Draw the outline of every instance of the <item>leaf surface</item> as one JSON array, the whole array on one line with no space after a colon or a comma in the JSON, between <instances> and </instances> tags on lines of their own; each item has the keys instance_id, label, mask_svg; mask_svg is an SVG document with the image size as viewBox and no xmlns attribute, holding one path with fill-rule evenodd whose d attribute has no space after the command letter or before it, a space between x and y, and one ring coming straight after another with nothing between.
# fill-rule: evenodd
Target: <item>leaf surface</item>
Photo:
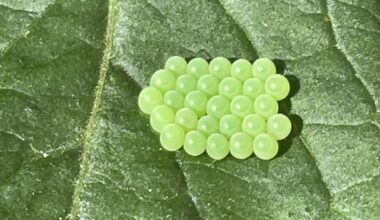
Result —
<instances>
[{"instance_id":1,"label":"leaf surface","mask_svg":"<svg viewBox=\"0 0 380 220\"><path fill-rule=\"evenodd\" d=\"M0 9L17 17L19 22L7 35L0 35L0 115L1 119L0 166L7 168L0 171L0 216L6 219L22 219L29 216L38 219L66 217L86 219L341 219L376 219L380 214L380 152L379 107L380 37L380 5L376 0L362 1L344 0L310 1L220 0L200 1L119 0L101 1L56 1L40 1L39 5L16 2L0 1ZM161 150L157 136L149 129L149 120L139 113L136 102L139 91L147 85L153 72L163 67L165 60L172 55L211 58L218 56L253 60L259 56L283 61L285 68L284 73L290 80L294 89L290 102L281 102L282 110L290 112L298 134L281 143L282 151L275 160L261 161L254 157L241 161L229 157L221 161L213 161L205 155L192 158L182 151L175 154ZM0 26L8 30L12 19Z\"/></svg>"}]
</instances>

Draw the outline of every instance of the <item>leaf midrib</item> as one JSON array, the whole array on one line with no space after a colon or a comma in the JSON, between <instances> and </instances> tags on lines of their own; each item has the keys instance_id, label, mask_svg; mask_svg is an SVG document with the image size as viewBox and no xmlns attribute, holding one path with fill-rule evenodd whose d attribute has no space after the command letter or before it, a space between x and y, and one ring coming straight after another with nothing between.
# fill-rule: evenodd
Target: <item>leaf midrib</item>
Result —
<instances>
[{"instance_id":1,"label":"leaf midrib","mask_svg":"<svg viewBox=\"0 0 380 220\"><path fill-rule=\"evenodd\" d=\"M106 32L105 47L101 64L101 68L99 74L99 80L95 92L95 98L94 103L86 129L84 133L83 150L80 171L75 187L72 208L70 214L70 219L73 220L79 218L80 204L80 197L84 187L84 179L88 173L90 160L89 162L91 143L91 138L96 128L98 112L100 111L104 86L109 68L109 64L111 56L113 44L113 36L115 31L116 15L116 8L117 0L109 0L109 7L108 20ZM314 157L314 156L309 150L302 134L300 133L299 138L306 149L315 162L318 171L321 177L321 181L326 189L331 199L333 196L331 192L330 192L318 166L318 162ZM350 64L354 71L355 75L369 94L373 103L375 103L372 95L361 78L352 64L348 59L344 51L341 51L343 56ZM244 28L226 11L225 13L232 18L235 23L241 30L250 42L253 49L257 51L254 47L253 41L246 32ZM329 205L329 209L327 210L333 211L347 218L349 218L332 206L334 205L330 198ZM197 209L199 215L202 219L199 209L196 204L194 204ZM333 25L330 25L331 31L335 33ZM224 5L218 0L218 2L224 9ZM337 43L336 37L333 33L335 43ZM185 177L185 179L186 186L189 183ZM328 7L327 8L326 12L329 17ZM141 86L139 82L136 83ZM180 168L182 172L184 171Z\"/></svg>"},{"instance_id":2,"label":"leaf midrib","mask_svg":"<svg viewBox=\"0 0 380 220\"><path fill-rule=\"evenodd\" d=\"M108 19L106 31L105 44L101 65L100 64L99 79L95 91L95 97L93 106L87 126L83 136L84 136L83 143L83 151L81 159L80 170L78 178L76 182L73 197L73 202L70 214L70 220L78 219L80 210L80 197L82 192L84 188L84 182L85 178L88 173L90 161L89 160L91 144L91 138L96 128L97 122L98 113L101 109L102 96L108 70L109 70L109 64L113 46L113 38L115 30L116 16L116 8L117 0L109 0Z\"/></svg>"}]
</instances>

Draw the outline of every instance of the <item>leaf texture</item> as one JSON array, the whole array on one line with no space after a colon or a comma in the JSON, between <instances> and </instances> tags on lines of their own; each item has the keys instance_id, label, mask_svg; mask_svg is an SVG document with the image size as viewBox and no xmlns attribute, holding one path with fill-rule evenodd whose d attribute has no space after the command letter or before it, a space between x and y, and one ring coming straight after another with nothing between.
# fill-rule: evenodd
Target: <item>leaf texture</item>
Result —
<instances>
[{"instance_id":1,"label":"leaf texture","mask_svg":"<svg viewBox=\"0 0 380 220\"><path fill-rule=\"evenodd\" d=\"M1 20L0 29L8 30L0 35L0 168L0 195L0 218L5 219L55 219L60 218L83 219L375 219L380 215L380 142L379 117L380 27L380 5L378 1L332 0L307 1L223 0L161 1L157 0L63 1L13 2L0 0ZM281 62L294 90L291 99L281 103L282 110L289 113L296 129L292 137L280 143L281 151L278 157L270 161L262 161L254 157L242 161L229 157L221 161L214 161L205 155L192 158L181 150L175 154L161 150L157 136L149 129L149 120L139 113L136 101L140 89L147 85L153 72L163 67L165 60L174 54L188 58L225 56L229 59L267 57Z\"/></svg>"}]
</instances>

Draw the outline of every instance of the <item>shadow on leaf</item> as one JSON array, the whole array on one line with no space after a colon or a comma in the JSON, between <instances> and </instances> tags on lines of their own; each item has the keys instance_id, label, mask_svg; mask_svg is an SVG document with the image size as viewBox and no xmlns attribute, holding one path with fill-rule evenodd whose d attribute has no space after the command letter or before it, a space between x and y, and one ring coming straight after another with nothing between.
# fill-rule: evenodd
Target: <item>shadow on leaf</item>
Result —
<instances>
[{"instance_id":1,"label":"shadow on leaf","mask_svg":"<svg viewBox=\"0 0 380 220\"><path fill-rule=\"evenodd\" d=\"M286 67L285 62L281 60L274 60L278 73L283 74L288 80L290 84L290 90L289 94L287 98L279 102L279 112L284 114L288 116L292 124L292 130L289 136L283 140L279 141L279 151L277 157L284 155L290 148L292 144L293 138L300 135L303 128L303 121L301 117L295 114L290 114L292 107L291 98L295 96L299 92L300 88L300 81L296 76L292 75L284 75Z\"/></svg>"}]
</instances>

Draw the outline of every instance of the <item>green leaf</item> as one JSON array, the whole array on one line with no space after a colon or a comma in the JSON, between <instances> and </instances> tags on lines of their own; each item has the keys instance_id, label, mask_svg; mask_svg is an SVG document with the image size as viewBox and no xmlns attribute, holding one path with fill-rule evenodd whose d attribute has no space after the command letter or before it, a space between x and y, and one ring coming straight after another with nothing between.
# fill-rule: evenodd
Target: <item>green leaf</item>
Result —
<instances>
[{"instance_id":1,"label":"green leaf","mask_svg":"<svg viewBox=\"0 0 380 220\"><path fill-rule=\"evenodd\" d=\"M345 0L294 1L236 0L183 1L135 0L86 1L42 0L32 4L28 1L0 1L0 31L0 50L0 218L5 219L200 219L376 219L380 214L380 113L379 82L380 61L380 6L376 0L361 1ZM137 106L137 96L154 71L162 67L166 59L174 54L188 58L199 56L208 59L218 56L254 60L257 56L280 60L285 64L285 73L291 81L294 91L289 103L283 101L282 108L290 112L298 134L281 144L281 154L272 161L262 161L254 157L242 161L229 157L221 161L214 161L206 156L192 157L181 151L175 154L161 150L157 136L150 130L148 119L140 115Z\"/></svg>"},{"instance_id":2,"label":"green leaf","mask_svg":"<svg viewBox=\"0 0 380 220\"><path fill-rule=\"evenodd\" d=\"M106 4L100 1L77 4L72 1L41 1L33 3L29 1L0 1L0 21L1 36L0 41L1 49L0 58L0 219L55 219L66 216L70 209L75 180L79 170L79 159L81 155L82 136L93 101L93 91L97 83L98 65L102 56L102 46L105 24L104 20L107 15Z\"/></svg>"}]
</instances>

